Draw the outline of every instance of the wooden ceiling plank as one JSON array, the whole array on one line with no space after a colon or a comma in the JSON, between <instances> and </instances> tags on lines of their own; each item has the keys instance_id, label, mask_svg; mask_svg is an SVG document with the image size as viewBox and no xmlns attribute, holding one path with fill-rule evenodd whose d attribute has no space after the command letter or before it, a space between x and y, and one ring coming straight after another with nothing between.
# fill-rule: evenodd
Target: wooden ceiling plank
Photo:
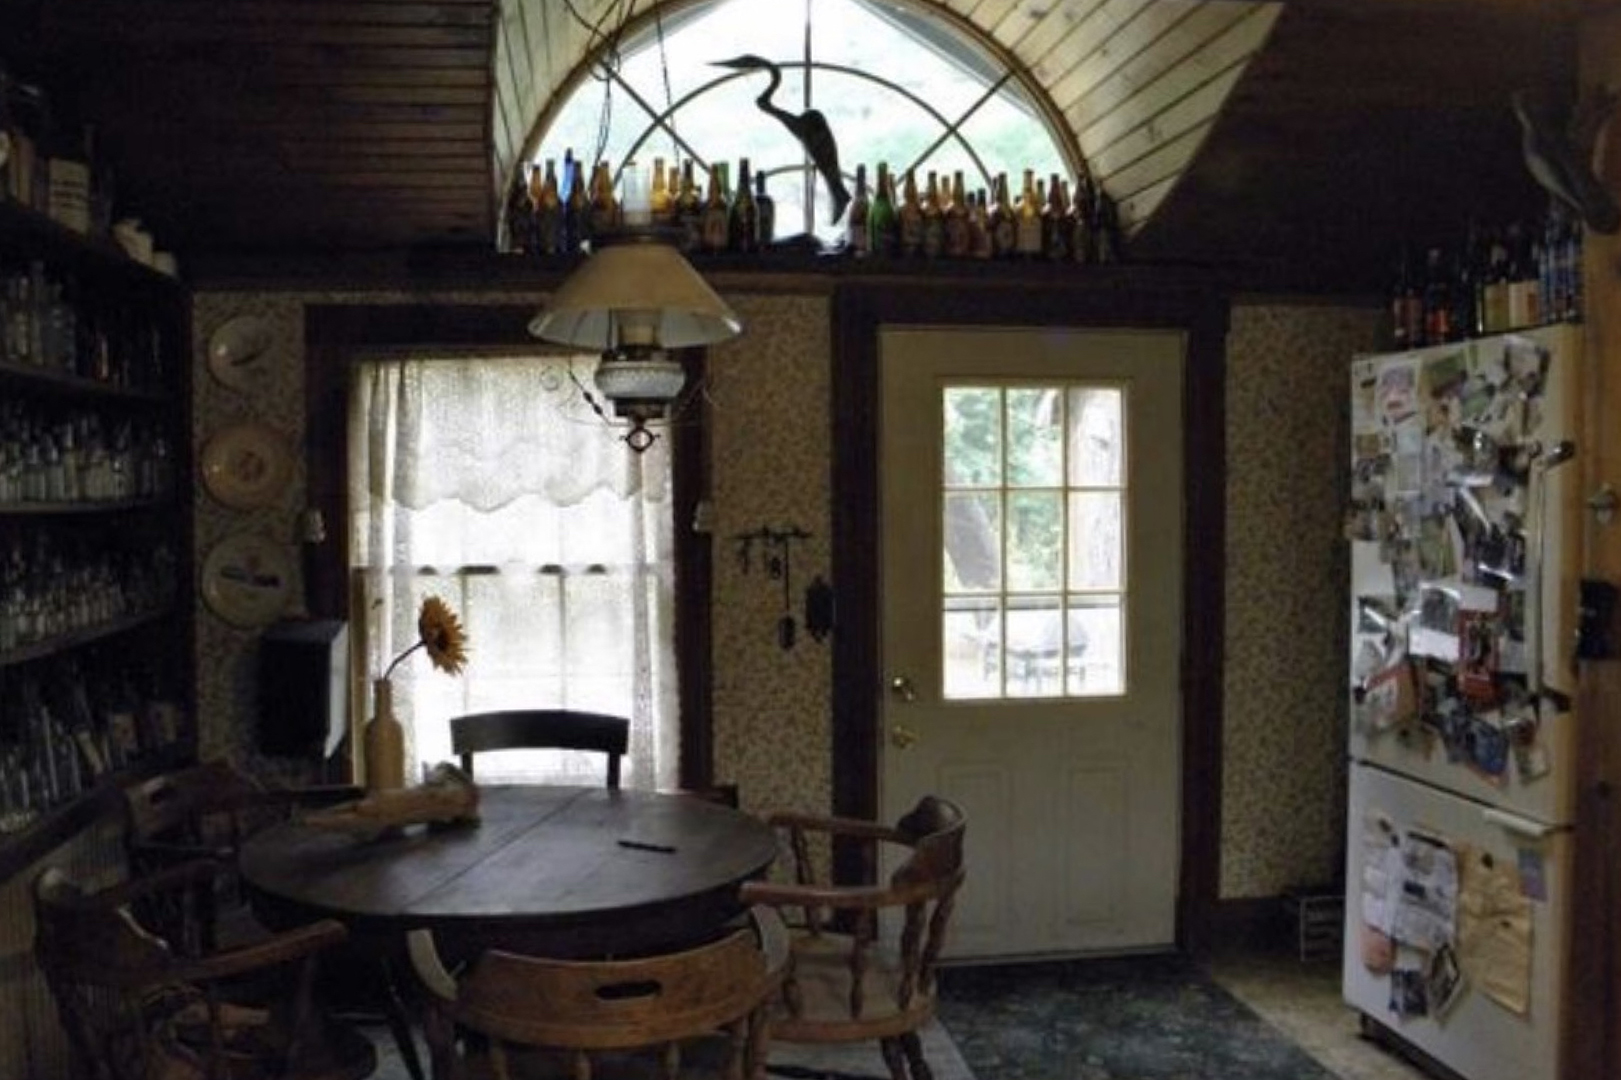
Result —
<instances>
[{"instance_id":1,"label":"wooden ceiling plank","mask_svg":"<svg viewBox=\"0 0 1621 1080\"><path fill-rule=\"evenodd\" d=\"M1032 67L1032 59L1046 54L1076 25L1086 20L1106 0L1062 0L1052 6L1047 16L1028 32L1023 39L1012 46L1027 68Z\"/></svg>"},{"instance_id":2,"label":"wooden ceiling plank","mask_svg":"<svg viewBox=\"0 0 1621 1080\"><path fill-rule=\"evenodd\" d=\"M1162 111L1204 83L1235 66L1242 66L1265 42L1277 14L1274 10L1259 8L1252 10L1225 31L1196 49L1180 62L1165 68L1148 82L1132 87L1133 92L1109 103L1108 109L1097 119L1092 119L1084 98L1081 107L1066 111L1065 116L1075 131L1083 150L1088 156L1104 147L1113 138Z\"/></svg>"},{"instance_id":3,"label":"wooden ceiling plank","mask_svg":"<svg viewBox=\"0 0 1621 1080\"><path fill-rule=\"evenodd\" d=\"M1132 162L1116 172L1099 176L1105 187L1118 201L1130 198L1138 192L1168 178L1180 174L1194 158L1213 125L1212 120L1158 145L1151 153Z\"/></svg>"},{"instance_id":4,"label":"wooden ceiling plank","mask_svg":"<svg viewBox=\"0 0 1621 1080\"><path fill-rule=\"evenodd\" d=\"M1016 0L1007 12L993 24L989 25L988 30L991 37L1018 53L1020 42L1043 22L1054 15L1057 6L1050 0ZM981 21L980 26L988 25Z\"/></svg>"},{"instance_id":5,"label":"wooden ceiling plank","mask_svg":"<svg viewBox=\"0 0 1621 1080\"><path fill-rule=\"evenodd\" d=\"M1180 177L1172 175L1146 188L1138 190L1126 198L1117 200L1117 208L1122 226L1128 238L1139 231L1149 222L1177 184Z\"/></svg>"},{"instance_id":6,"label":"wooden ceiling plank","mask_svg":"<svg viewBox=\"0 0 1621 1080\"><path fill-rule=\"evenodd\" d=\"M1123 24L1083 60L1070 66L1061 77L1048 84L1049 92L1061 110L1065 101L1082 96L1123 66L1146 52L1153 52L1168 33L1198 10L1185 4L1155 3L1144 8L1129 21ZM1043 58L1041 65L1044 69L1057 71L1058 63ZM1230 10L1231 5L1216 5L1222 13Z\"/></svg>"},{"instance_id":7,"label":"wooden ceiling plank","mask_svg":"<svg viewBox=\"0 0 1621 1080\"><path fill-rule=\"evenodd\" d=\"M1108 141L1100 141L1097 148L1087 154L1087 160L1095 175L1108 176L1150 153L1165 143L1200 125L1207 125L1219 112L1234 86L1243 75L1243 65L1235 65L1132 129Z\"/></svg>"},{"instance_id":8,"label":"wooden ceiling plank","mask_svg":"<svg viewBox=\"0 0 1621 1080\"><path fill-rule=\"evenodd\" d=\"M1106 0L1083 19L1070 26L1064 36L1044 52L1026 61L1036 78L1045 86L1049 87L1062 78L1064 74L1082 64L1106 44L1121 27L1128 24L1146 8L1179 7L1186 0Z\"/></svg>"}]
</instances>

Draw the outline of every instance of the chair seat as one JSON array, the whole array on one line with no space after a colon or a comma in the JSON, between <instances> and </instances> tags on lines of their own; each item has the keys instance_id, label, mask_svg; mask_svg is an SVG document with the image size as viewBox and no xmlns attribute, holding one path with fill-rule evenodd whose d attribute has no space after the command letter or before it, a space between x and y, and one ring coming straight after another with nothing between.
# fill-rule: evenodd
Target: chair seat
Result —
<instances>
[{"instance_id":1,"label":"chair seat","mask_svg":"<svg viewBox=\"0 0 1621 1080\"><path fill-rule=\"evenodd\" d=\"M774 1039L803 1043L834 1043L895 1036L917 1029L935 1015L934 993L918 990L904 1008L898 1005L902 970L897 956L881 947L870 948L863 983L863 998L860 1013L853 1013L851 998L853 978L850 958L855 944L849 935L825 932L815 935L798 931L793 937L791 973L771 1020ZM796 1007L791 1009L783 1002L795 999Z\"/></svg>"},{"instance_id":2,"label":"chair seat","mask_svg":"<svg viewBox=\"0 0 1621 1080\"><path fill-rule=\"evenodd\" d=\"M592 1080L665 1080L669 1074L656 1050L631 1052L594 1052L590 1058ZM508 1050L507 1061L512 1080L573 1080L577 1075L572 1054L566 1051L515 1047ZM725 1035L717 1035L684 1043L681 1049L679 1076L684 1080L728 1080L729 1044ZM496 1080L497 1076L487 1052L464 1058L462 1080Z\"/></svg>"},{"instance_id":3,"label":"chair seat","mask_svg":"<svg viewBox=\"0 0 1621 1080\"><path fill-rule=\"evenodd\" d=\"M151 1036L146 1075L155 1080L210 1080L209 1059L213 1055L207 1005L198 993L171 989L155 997L147 1007L147 1023ZM289 1075L283 1068L287 1046L286 1033L278 1028L265 1008L220 1002L222 1042L218 1052L224 1068L218 1080L274 1080ZM321 1020L315 1037L309 1040L293 1064L293 1073L301 1080L361 1080L375 1072L376 1058L373 1044L350 1026L330 1019Z\"/></svg>"}]
</instances>

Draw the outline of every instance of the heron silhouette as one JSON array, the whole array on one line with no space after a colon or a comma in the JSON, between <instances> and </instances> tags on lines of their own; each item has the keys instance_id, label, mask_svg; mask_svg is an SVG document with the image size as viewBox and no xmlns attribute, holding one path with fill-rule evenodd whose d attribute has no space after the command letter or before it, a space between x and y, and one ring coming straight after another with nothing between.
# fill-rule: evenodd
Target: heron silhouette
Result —
<instances>
[{"instance_id":1,"label":"heron silhouette","mask_svg":"<svg viewBox=\"0 0 1621 1080\"><path fill-rule=\"evenodd\" d=\"M715 66L744 71L763 70L770 74L769 86L755 99L759 108L782 123L805 149L832 195L833 201L831 221L836 223L842 216L851 198L840 171L837 145L827 120L820 111L813 109L795 114L776 106L771 99L783 80L778 64L753 54L745 54L724 61L714 62Z\"/></svg>"}]
</instances>

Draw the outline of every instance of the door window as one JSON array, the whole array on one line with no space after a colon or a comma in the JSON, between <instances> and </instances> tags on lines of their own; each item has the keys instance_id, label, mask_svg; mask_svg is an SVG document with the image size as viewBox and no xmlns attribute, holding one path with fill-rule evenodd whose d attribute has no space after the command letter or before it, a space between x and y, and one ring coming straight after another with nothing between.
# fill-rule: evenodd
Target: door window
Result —
<instances>
[{"instance_id":1,"label":"door window","mask_svg":"<svg viewBox=\"0 0 1621 1080\"><path fill-rule=\"evenodd\" d=\"M948 700L1119 696L1125 693L1126 530L1127 478L1125 447L1126 387L1114 382L990 383L978 381L942 387L941 564L942 695Z\"/></svg>"}]
</instances>

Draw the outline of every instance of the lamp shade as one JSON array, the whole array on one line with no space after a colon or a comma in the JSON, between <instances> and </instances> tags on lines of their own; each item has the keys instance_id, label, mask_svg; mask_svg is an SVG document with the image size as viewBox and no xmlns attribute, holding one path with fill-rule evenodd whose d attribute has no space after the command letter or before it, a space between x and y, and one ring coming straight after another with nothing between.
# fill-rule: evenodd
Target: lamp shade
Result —
<instances>
[{"instance_id":1,"label":"lamp shade","mask_svg":"<svg viewBox=\"0 0 1621 1080\"><path fill-rule=\"evenodd\" d=\"M531 335L544 340L600 352L630 345L677 348L711 344L736 336L741 330L740 320L675 247L654 231L632 231L611 239L582 263L553 295L548 304L529 324Z\"/></svg>"}]
</instances>

